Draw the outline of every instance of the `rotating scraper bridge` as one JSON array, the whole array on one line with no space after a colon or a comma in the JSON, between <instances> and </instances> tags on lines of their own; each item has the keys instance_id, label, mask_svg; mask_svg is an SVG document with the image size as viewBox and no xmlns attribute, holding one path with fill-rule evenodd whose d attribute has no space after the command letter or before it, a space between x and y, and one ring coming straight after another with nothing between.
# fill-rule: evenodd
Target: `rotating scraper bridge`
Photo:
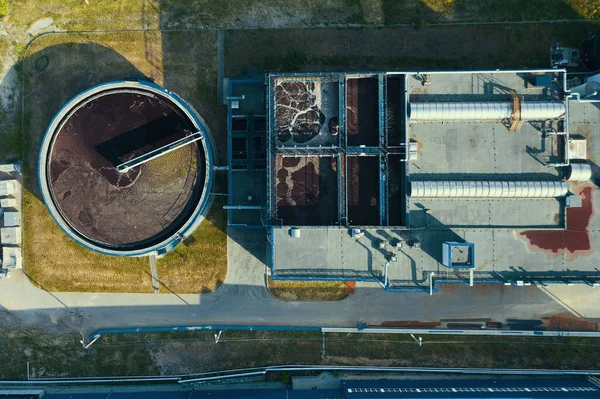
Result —
<instances>
[{"instance_id":1,"label":"rotating scraper bridge","mask_svg":"<svg viewBox=\"0 0 600 399\"><path fill-rule=\"evenodd\" d=\"M272 279L372 281L391 291L434 291L442 283L497 283L523 285L557 283L595 283L600 276L591 266L577 273L570 263L593 244L588 236L578 239L591 241L577 248L567 247L593 207L584 172L570 173L572 161L578 168L589 169L585 159L574 158L570 152L569 124L577 126L585 120L569 120L570 101L563 69L515 71L271 74L267 76L264 100L266 111L266 175L262 205L247 208L261 208L260 225L267 227L270 251L269 264ZM463 268L446 267L441 246L454 244L453 256L466 256L460 248L473 248ZM244 210L244 200L231 185L230 209ZM230 182L249 171L238 165L230 170ZM230 139L232 120L241 116L230 100ZM243 107L245 99L237 86L236 107ZM236 88L235 81L230 83L230 94ZM254 174L265 173L255 165ZM561 240L563 244L546 244ZM574 231L575 220L581 221Z\"/></svg>"}]
</instances>

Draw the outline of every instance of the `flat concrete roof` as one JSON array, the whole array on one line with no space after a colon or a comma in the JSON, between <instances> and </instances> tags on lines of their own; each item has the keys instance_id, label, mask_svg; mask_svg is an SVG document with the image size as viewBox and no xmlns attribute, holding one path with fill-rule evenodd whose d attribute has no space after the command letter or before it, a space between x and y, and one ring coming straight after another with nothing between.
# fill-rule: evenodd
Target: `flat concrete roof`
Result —
<instances>
[{"instance_id":1,"label":"flat concrete roof","mask_svg":"<svg viewBox=\"0 0 600 399\"><path fill-rule=\"evenodd\" d=\"M562 138L542 133L551 129L587 138L587 156L594 174L591 182L568 182L569 194L581 196L581 206L569 207L564 197L544 199L490 198L411 198L408 205L409 225L404 229L374 226L363 229L364 237L352 238L348 226L317 226L301 229L301 238L293 238L287 226L273 228L271 237L272 269L275 277L317 279L336 276L352 280L352 272L385 271L386 261L390 289L427 289L431 272L438 282L468 282L468 270L451 270L442 265L442 243L446 241L474 243L475 259L474 282L513 282L524 280L537 284L600 281L600 273L597 269L600 259L595 249L600 243L600 221L594 212L598 205L596 154L600 154L600 144L593 139L592 132L599 131L600 109L595 104L566 101L561 90L564 71L535 71L434 73L429 76L427 85L423 85L423 75L411 72L395 76L405 76L408 102L458 102L511 101L515 93L525 102L536 101L561 102L568 105L566 119L538 122L522 122L517 131L511 132L506 121L441 122L406 122L408 139L417 144L418 157L407 162L407 178L411 180L449 181L454 180L505 181L563 181L567 170L547 163L560 163L564 155ZM551 75L556 81L551 87L534 87L531 83L536 75ZM385 250L379 250L378 243L381 239L388 242ZM392 247L391 242L402 242L402 248Z\"/></svg>"},{"instance_id":2,"label":"flat concrete roof","mask_svg":"<svg viewBox=\"0 0 600 399\"><path fill-rule=\"evenodd\" d=\"M311 228L299 228L301 237L292 237L290 227L273 228L271 236L274 244L273 260L277 266L276 273L281 277L293 276L296 271L303 271L298 275L317 276L323 279L383 279L384 268L387 261L387 251L378 249L378 241L383 238L378 234L369 232L359 239L353 238L349 229L337 227Z\"/></svg>"},{"instance_id":3,"label":"flat concrete roof","mask_svg":"<svg viewBox=\"0 0 600 399\"><path fill-rule=\"evenodd\" d=\"M0 229L0 244L5 245L16 245L21 244L21 227L4 227Z\"/></svg>"}]
</instances>

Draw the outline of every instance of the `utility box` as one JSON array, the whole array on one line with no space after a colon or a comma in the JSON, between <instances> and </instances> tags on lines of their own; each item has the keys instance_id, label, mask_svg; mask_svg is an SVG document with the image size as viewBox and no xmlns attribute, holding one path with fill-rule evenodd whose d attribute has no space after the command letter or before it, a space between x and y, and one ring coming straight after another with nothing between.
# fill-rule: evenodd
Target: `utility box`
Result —
<instances>
[{"instance_id":1,"label":"utility box","mask_svg":"<svg viewBox=\"0 0 600 399\"><path fill-rule=\"evenodd\" d=\"M582 137L570 137L568 144L568 156L570 160L577 159L583 160L587 159L587 142L586 138Z\"/></svg>"},{"instance_id":2,"label":"utility box","mask_svg":"<svg viewBox=\"0 0 600 399\"><path fill-rule=\"evenodd\" d=\"M21 214L18 212L14 212L6 211L8 212L4 212L3 219L3 227L11 227L20 226L21 224Z\"/></svg>"},{"instance_id":3,"label":"utility box","mask_svg":"<svg viewBox=\"0 0 600 399\"><path fill-rule=\"evenodd\" d=\"M461 243L457 242L444 242L442 245L442 264L449 268L468 268L472 269L475 267L474 244L466 242Z\"/></svg>"},{"instance_id":4,"label":"utility box","mask_svg":"<svg viewBox=\"0 0 600 399\"><path fill-rule=\"evenodd\" d=\"M5 227L0 229L0 243L3 245L21 245L21 227Z\"/></svg>"},{"instance_id":5,"label":"utility box","mask_svg":"<svg viewBox=\"0 0 600 399\"><path fill-rule=\"evenodd\" d=\"M3 208L16 208L18 204L17 199L13 198L3 198L5 199L0 199L0 207Z\"/></svg>"},{"instance_id":6,"label":"utility box","mask_svg":"<svg viewBox=\"0 0 600 399\"><path fill-rule=\"evenodd\" d=\"M18 182L15 180L3 180L5 181L0 181L0 196L6 196L13 195L17 193Z\"/></svg>"}]
</instances>

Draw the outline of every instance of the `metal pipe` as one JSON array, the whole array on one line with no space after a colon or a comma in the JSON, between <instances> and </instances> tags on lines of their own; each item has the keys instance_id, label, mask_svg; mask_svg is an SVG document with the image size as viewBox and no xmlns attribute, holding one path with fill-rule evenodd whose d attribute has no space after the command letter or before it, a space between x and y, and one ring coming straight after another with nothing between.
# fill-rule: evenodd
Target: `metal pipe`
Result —
<instances>
[{"instance_id":1,"label":"metal pipe","mask_svg":"<svg viewBox=\"0 0 600 399\"><path fill-rule=\"evenodd\" d=\"M488 101L486 102L414 102L410 104L410 114L409 119L414 122L417 121L478 121L503 120L511 118L515 111L512 103L499 101ZM520 112L520 120L527 121L540 121L558 119L564 116L566 109L564 102L522 102Z\"/></svg>"},{"instance_id":2,"label":"metal pipe","mask_svg":"<svg viewBox=\"0 0 600 399\"><path fill-rule=\"evenodd\" d=\"M435 275L434 272L430 272L429 275L429 295L431 296L433 293L433 276Z\"/></svg>"},{"instance_id":3,"label":"metal pipe","mask_svg":"<svg viewBox=\"0 0 600 399\"><path fill-rule=\"evenodd\" d=\"M408 121L408 105L409 101L408 84L408 73L404 77L404 117L405 121ZM409 123L404 123L404 144L406 148L405 155L403 161L408 163L409 159L409 151L408 147L409 139L409 129L408 127ZM406 173L409 173L408 169Z\"/></svg>"},{"instance_id":4,"label":"metal pipe","mask_svg":"<svg viewBox=\"0 0 600 399\"><path fill-rule=\"evenodd\" d=\"M411 181L411 196L414 198L552 198L565 196L568 192L567 186L564 181Z\"/></svg>"},{"instance_id":5,"label":"metal pipe","mask_svg":"<svg viewBox=\"0 0 600 399\"><path fill-rule=\"evenodd\" d=\"M419 71L399 71L389 72L388 74L392 75L397 74L408 74L412 75L427 74L483 74L481 73L490 74L499 74L506 73L517 74L515 73L522 74L523 72L538 73L566 73L566 69L536 69L524 70L512 69L474 70L458 70L442 71L438 70L432 71L427 70Z\"/></svg>"},{"instance_id":6,"label":"metal pipe","mask_svg":"<svg viewBox=\"0 0 600 399\"><path fill-rule=\"evenodd\" d=\"M123 163L117 166L117 171L120 173L124 173L132 168L148 162L154 159L199 140L203 139L202 133L198 131L192 134L175 141L164 146Z\"/></svg>"},{"instance_id":7,"label":"metal pipe","mask_svg":"<svg viewBox=\"0 0 600 399\"><path fill-rule=\"evenodd\" d=\"M228 210L257 210L264 209L264 207L259 205L225 205L224 204L223 209Z\"/></svg>"},{"instance_id":8,"label":"metal pipe","mask_svg":"<svg viewBox=\"0 0 600 399\"><path fill-rule=\"evenodd\" d=\"M505 369L483 368L436 368L414 367L388 367L366 366L340 366L334 365L330 366L310 365L290 365L288 366L276 366L266 367L262 370L264 374L271 372L295 372L318 371L351 371L374 372L397 372L432 373L472 374L519 375L525 374L536 375L550 375L559 376L563 375L594 376L600 375L600 371L594 370L557 370L523 369ZM181 384L208 381L217 379L220 377L210 377L210 380L206 378L197 378L177 381ZM242 373L235 375L228 375L221 378L227 378L244 377L248 375L255 375L259 372L253 373ZM423 345L416 337L413 337L418 344Z\"/></svg>"}]
</instances>

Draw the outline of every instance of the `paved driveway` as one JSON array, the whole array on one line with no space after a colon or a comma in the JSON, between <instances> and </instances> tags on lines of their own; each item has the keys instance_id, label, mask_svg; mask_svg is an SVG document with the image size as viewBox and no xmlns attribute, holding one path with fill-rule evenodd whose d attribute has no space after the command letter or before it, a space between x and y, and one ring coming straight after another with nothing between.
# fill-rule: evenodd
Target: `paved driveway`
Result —
<instances>
[{"instance_id":1,"label":"paved driveway","mask_svg":"<svg viewBox=\"0 0 600 399\"><path fill-rule=\"evenodd\" d=\"M81 330L89 333L99 329L150 326L232 324L237 325L291 325L354 326L361 321L372 324L396 320L427 320L486 318L502 321L510 318L533 319L558 313L580 314L591 318L600 317L593 305L599 303L597 291L590 287L566 286L551 289L551 294L533 287L489 286L475 287L451 286L431 296L420 293L388 293L375 284L359 284L354 294L345 300L337 302L281 302L272 297L265 286L265 266L261 259L264 255L263 232L243 233L234 229L229 235L229 256L230 266L225 283L214 293L202 295L141 294L50 293L34 287L21 272L15 271L9 280L0 281L0 305L4 308L0 316L7 322L41 326L57 330Z\"/></svg>"}]
</instances>

